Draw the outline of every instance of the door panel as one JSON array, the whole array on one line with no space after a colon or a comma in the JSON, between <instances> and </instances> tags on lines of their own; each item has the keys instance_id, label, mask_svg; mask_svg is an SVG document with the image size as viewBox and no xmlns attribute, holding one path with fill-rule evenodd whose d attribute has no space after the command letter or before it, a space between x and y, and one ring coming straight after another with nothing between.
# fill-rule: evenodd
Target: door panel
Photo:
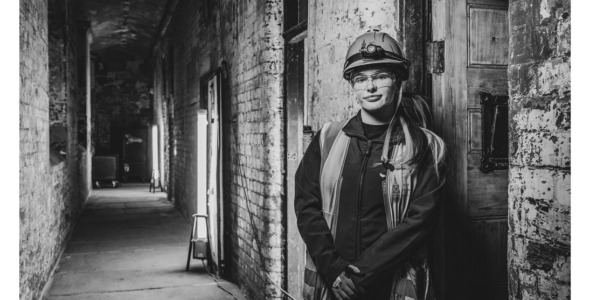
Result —
<instances>
[{"instance_id":1,"label":"door panel","mask_svg":"<svg viewBox=\"0 0 590 300\"><path fill-rule=\"evenodd\" d=\"M471 223L471 233L472 239L470 253L474 253L470 261L470 278L473 278L474 288L475 292L472 299L508 299L508 292L506 284L507 280L507 275L506 271L507 259L505 252L497 251L500 249L506 249L507 245L506 235L507 229L507 223L506 219L497 219L495 220L476 220Z\"/></svg>"},{"instance_id":2,"label":"door panel","mask_svg":"<svg viewBox=\"0 0 590 300\"><path fill-rule=\"evenodd\" d=\"M450 159L444 205L444 267L445 281L443 299L507 299L507 220L508 170L496 170L485 173L480 170L483 148L483 129L480 93L484 92L496 95L507 95L508 27L507 11L508 0L432 0L433 41L445 41L445 71L441 74L433 74L433 109L437 131L442 134L448 146Z\"/></svg>"},{"instance_id":3,"label":"door panel","mask_svg":"<svg viewBox=\"0 0 590 300\"><path fill-rule=\"evenodd\" d=\"M507 77L506 68L508 43L507 34L507 8L487 7L480 5L476 7L468 6L469 29L468 36L470 64L467 70L467 109L472 111L481 107L479 93L484 92L507 95ZM474 218L476 214L489 214L491 206L499 206L500 211L492 213L501 217L506 217L507 201L507 171L496 171L492 173L483 173L478 169L481 156L481 150L473 149L467 153L468 191L468 197L469 215ZM471 133L472 138L481 137L483 128L480 126Z\"/></svg>"},{"instance_id":4,"label":"door panel","mask_svg":"<svg viewBox=\"0 0 590 300\"><path fill-rule=\"evenodd\" d=\"M304 63L305 54L304 47L305 40L298 42L290 42L286 44L285 83L286 113L286 155L287 159L286 166L287 214L287 277L289 278L286 289L298 299L302 294L303 277L305 264L305 257L306 249L297 227L296 217L293 204L295 195L294 190L294 180L296 171L303 154L303 138L304 108L305 104L304 89L305 84L304 73L305 68Z\"/></svg>"},{"instance_id":5,"label":"door panel","mask_svg":"<svg viewBox=\"0 0 590 300\"><path fill-rule=\"evenodd\" d=\"M467 68L467 94L469 107L480 109L480 98L479 93L483 91L488 93L505 95L508 93L507 86L507 75L506 67L498 68Z\"/></svg>"},{"instance_id":6,"label":"door panel","mask_svg":"<svg viewBox=\"0 0 590 300\"><path fill-rule=\"evenodd\" d=\"M148 152L148 128L131 128L129 129L124 129L122 140L123 147L122 163L128 165L128 172L123 167L125 180L132 180L144 182L150 177L151 173L149 169Z\"/></svg>"},{"instance_id":7,"label":"door panel","mask_svg":"<svg viewBox=\"0 0 590 300\"><path fill-rule=\"evenodd\" d=\"M481 299L508 299L507 280L507 220L508 174L507 170L496 170L485 174L479 169L482 153L481 149L471 149L467 153L467 196L465 200L467 205L467 217L471 220L470 225L471 230L470 241L470 277L473 285L472 296ZM480 97L478 93L485 92L500 95L507 95L508 32L507 3L503 6L488 6L481 2L477 5L468 4L468 54L469 64L467 70L467 79L466 83L467 93L466 105L468 110L479 109L481 121ZM480 126L473 130L472 136L481 138L484 127Z\"/></svg>"},{"instance_id":8,"label":"door panel","mask_svg":"<svg viewBox=\"0 0 590 300\"><path fill-rule=\"evenodd\" d=\"M223 176L221 167L223 163L221 153L222 130L221 126L222 122L220 113L221 109L221 97L220 84L221 76L217 71L207 82L208 120L208 124L207 128L208 134L208 142L207 157L208 167L207 190L207 205L209 220L209 231L211 256L215 272L219 276L223 271L224 263L223 226L224 222L223 203L223 186L221 183Z\"/></svg>"},{"instance_id":9,"label":"door panel","mask_svg":"<svg viewBox=\"0 0 590 300\"><path fill-rule=\"evenodd\" d=\"M497 170L492 173L482 174L478 169L468 172L468 213L470 217L474 219L499 218L507 218L507 203L508 175L506 170ZM479 159L477 163L479 166Z\"/></svg>"},{"instance_id":10,"label":"door panel","mask_svg":"<svg viewBox=\"0 0 590 300\"><path fill-rule=\"evenodd\" d=\"M469 5L468 12L469 24L469 44L468 53L470 66L483 65L495 65L506 66L508 61L508 35L507 12L506 8L481 5Z\"/></svg>"},{"instance_id":11,"label":"door panel","mask_svg":"<svg viewBox=\"0 0 590 300\"><path fill-rule=\"evenodd\" d=\"M469 133L468 140L468 153L482 153L482 147L481 132L482 128L481 124L482 120L481 115L481 110L478 108L468 108L468 135ZM467 165L473 165L470 160ZM471 155L468 159L473 157Z\"/></svg>"}]
</instances>

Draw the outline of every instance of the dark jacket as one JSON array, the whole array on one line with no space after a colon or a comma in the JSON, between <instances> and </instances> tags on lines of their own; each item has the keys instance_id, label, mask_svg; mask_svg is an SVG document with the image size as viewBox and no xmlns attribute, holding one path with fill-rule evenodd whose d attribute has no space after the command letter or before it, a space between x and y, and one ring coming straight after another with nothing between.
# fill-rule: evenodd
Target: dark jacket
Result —
<instances>
[{"instance_id":1,"label":"dark jacket","mask_svg":"<svg viewBox=\"0 0 590 300\"><path fill-rule=\"evenodd\" d=\"M343 179L340 197L339 214L336 234L338 238L334 242L322 213L319 179L321 155L318 134L312 141L304 155L296 174L295 185L295 209L299 230L309 252L326 283L330 285L349 263L358 266L363 276L351 276L354 282L366 290L373 291L380 288L384 294L390 289L391 279L394 270L412 257L414 253L422 247L433 228L436 209L439 197L431 191L437 190L441 184L433 169L426 164L420 170L414 198L410 206L407 218L395 229L388 232L381 184L383 179L381 175L385 170L380 161L385 132L379 136L370 140L365 136L360 113L344 126L343 130L351 139L342 174ZM393 143L403 142L403 134L394 134Z\"/></svg>"}]
</instances>

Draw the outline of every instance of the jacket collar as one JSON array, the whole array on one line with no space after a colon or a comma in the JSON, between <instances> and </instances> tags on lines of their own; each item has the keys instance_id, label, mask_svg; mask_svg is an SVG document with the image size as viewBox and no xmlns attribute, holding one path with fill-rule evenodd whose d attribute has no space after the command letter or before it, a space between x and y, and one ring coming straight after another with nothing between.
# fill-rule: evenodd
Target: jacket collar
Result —
<instances>
[{"instance_id":1,"label":"jacket collar","mask_svg":"<svg viewBox=\"0 0 590 300\"><path fill-rule=\"evenodd\" d=\"M364 140L369 140L365 135L360 110L359 110L356 115L349 120L342 129L348 136L360 138ZM401 129L398 122L394 127L392 135L392 142L397 143L403 141L404 139L403 131ZM373 140L373 142L378 142L383 143L385 138L386 132L385 132L378 138Z\"/></svg>"}]
</instances>

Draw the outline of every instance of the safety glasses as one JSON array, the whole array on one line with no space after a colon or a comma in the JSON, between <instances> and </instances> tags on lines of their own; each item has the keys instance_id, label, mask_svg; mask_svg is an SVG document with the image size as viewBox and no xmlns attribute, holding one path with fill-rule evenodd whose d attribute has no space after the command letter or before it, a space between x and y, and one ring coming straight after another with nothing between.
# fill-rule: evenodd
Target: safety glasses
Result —
<instances>
[{"instance_id":1,"label":"safety glasses","mask_svg":"<svg viewBox=\"0 0 590 300\"><path fill-rule=\"evenodd\" d=\"M358 90L368 89L374 85L377 89L383 87L392 86L395 80L395 75L391 73L383 72L378 73L367 76L365 75L357 75L352 78L351 82L353 89Z\"/></svg>"}]
</instances>

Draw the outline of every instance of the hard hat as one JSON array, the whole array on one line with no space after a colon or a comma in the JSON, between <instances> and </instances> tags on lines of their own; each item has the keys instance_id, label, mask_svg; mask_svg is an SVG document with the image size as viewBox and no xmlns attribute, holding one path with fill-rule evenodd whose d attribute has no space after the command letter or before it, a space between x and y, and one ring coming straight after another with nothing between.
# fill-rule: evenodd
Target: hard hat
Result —
<instances>
[{"instance_id":1,"label":"hard hat","mask_svg":"<svg viewBox=\"0 0 590 300\"><path fill-rule=\"evenodd\" d=\"M349 80L353 69L364 66L375 65L389 66L400 72L402 80L408 80L410 62L405 59L399 43L387 33L375 29L367 32L359 36L348 49L346 60L343 71L343 75L346 80Z\"/></svg>"}]
</instances>

